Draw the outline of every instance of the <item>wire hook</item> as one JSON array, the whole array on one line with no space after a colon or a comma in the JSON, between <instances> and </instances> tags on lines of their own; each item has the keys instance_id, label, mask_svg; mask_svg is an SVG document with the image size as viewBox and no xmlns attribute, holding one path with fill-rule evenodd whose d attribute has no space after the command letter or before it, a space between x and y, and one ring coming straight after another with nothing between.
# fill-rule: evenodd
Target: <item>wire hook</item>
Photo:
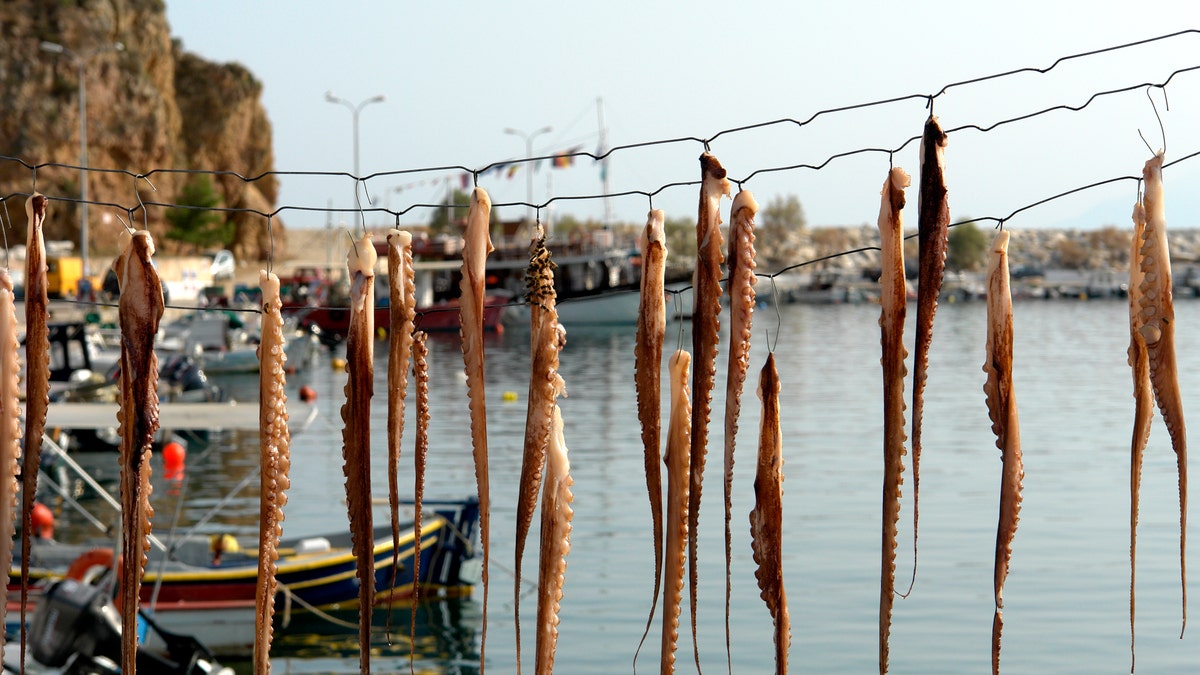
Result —
<instances>
[{"instance_id":1,"label":"wire hook","mask_svg":"<svg viewBox=\"0 0 1200 675\"><path fill-rule=\"evenodd\" d=\"M137 187L137 182L139 178L146 181L153 191L157 193L157 189L151 181L144 175L139 173L134 176L134 190L136 198L143 214L143 219L144 229L148 230L148 210L145 205ZM130 214L130 222L132 223L133 218L131 209Z\"/></svg>"},{"instance_id":2,"label":"wire hook","mask_svg":"<svg viewBox=\"0 0 1200 675\"><path fill-rule=\"evenodd\" d=\"M772 304L775 310L777 321L777 332L775 342L771 343L769 328L767 331L767 339L768 349L770 353L774 353L776 349L779 335L782 331L782 317L779 305L781 301L776 282L777 275L771 274L769 277L772 287Z\"/></svg>"},{"instance_id":3,"label":"wire hook","mask_svg":"<svg viewBox=\"0 0 1200 675\"><path fill-rule=\"evenodd\" d=\"M275 257L274 248L274 240L273 223L272 214L266 215L269 245L269 249L267 265L267 270L268 274L273 273L273 262Z\"/></svg>"},{"instance_id":4,"label":"wire hook","mask_svg":"<svg viewBox=\"0 0 1200 675\"><path fill-rule=\"evenodd\" d=\"M11 252L7 237L7 232L11 224L11 217L8 213L8 204L7 199L0 199L3 203L5 216L7 216L7 225L0 219L0 231L2 231L5 251L5 269L11 269Z\"/></svg>"},{"instance_id":5,"label":"wire hook","mask_svg":"<svg viewBox=\"0 0 1200 675\"><path fill-rule=\"evenodd\" d=\"M1164 123L1150 92L1151 87L1147 86L1145 92L1159 125L1162 142L1162 147L1159 152L1165 154L1166 143L1165 134L1165 127ZM1152 154L1156 154L1152 147L1150 146L1140 128L1138 132L1142 139ZM1165 89L1164 90L1164 100L1166 100Z\"/></svg>"}]
</instances>

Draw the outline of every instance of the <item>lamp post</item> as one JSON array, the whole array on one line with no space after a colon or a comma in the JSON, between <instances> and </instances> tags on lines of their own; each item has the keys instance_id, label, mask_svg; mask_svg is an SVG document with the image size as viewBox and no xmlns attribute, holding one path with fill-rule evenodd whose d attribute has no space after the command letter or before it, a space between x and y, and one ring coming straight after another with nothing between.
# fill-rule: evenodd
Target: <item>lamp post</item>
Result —
<instances>
[{"instance_id":1,"label":"lamp post","mask_svg":"<svg viewBox=\"0 0 1200 675\"><path fill-rule=\"evenodd\" d=\"M526 145L526 160L530 160L533 156L533 139L540 134L547 133L552 131L552 127L546 126L530 133L526 133L520 130L512 128L504 128L504 133L518 136L524 138ZM531 163L526 161L527 179L527 202L530 206L529 222L532 224L534 221L535 208L533 205L533 167Z\"/></svg>"},{"instance_id":2,"label":"lamp post","mask_svg":"<svg viewBox=\"0 0 1200 675\"><path fill-rule=\"evenodd\" d=\"M330 90L325 93L325 100L330 103L345 105L352 112L353 152L353 170L356 181L359 177L359 116L363 108L372 103L383 103L386 99L385 95L380 94L361 101L356 105L347 100L335 96ZM363 216L359 210L359 227L364 227ZM357 201L357 181L355 186L355 198Z\"/></svg>"},{"instance_id":3,"label":"lamp post","mask_svg":"<svg viewBox=\"0 0 1200 675\"><path fill-rule=\"evenodd\" d=\"M87 145L86 66L92 57L110 51L122 51L124 47L123 43L117 42L80 53L75 52L58 43L44 41L39 44L42 51L66 56L72 60L78 71L78 88L80 127L80 231L81 265L85 278L90 275L89 261L88 214L88 170Z\"/></svg>"}]
</instances>

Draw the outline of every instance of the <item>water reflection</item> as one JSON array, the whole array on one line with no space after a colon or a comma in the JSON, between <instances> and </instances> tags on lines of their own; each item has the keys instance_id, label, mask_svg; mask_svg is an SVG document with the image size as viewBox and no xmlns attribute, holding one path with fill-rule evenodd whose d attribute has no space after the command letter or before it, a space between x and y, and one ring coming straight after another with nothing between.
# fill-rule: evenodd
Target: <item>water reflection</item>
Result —
<instances>
[{"instance_id":1,"label":"water reflection","mask_svg":"<svg viewBox=\"0 0 1200 675\"><path fill-rule=\"evenodd\" d=\"M479 672L477 633L480 618L477 603L467 599L445 599L418 603L414 619L411 604L395 604L389 619L386 607L377 607L373 617L373 637L370 647L373 672L408 672L410 654L415 672L420 674L469 675ZM338 610L320 613L300 612L288 615L282 605L277 607L276 632L271 651L273 670L292 673L344 672L348 663L357 662L359 652L357 611ZM228 664L239 673L252 673L252 663L248 661Z\"/></svg>"}]
</instances>

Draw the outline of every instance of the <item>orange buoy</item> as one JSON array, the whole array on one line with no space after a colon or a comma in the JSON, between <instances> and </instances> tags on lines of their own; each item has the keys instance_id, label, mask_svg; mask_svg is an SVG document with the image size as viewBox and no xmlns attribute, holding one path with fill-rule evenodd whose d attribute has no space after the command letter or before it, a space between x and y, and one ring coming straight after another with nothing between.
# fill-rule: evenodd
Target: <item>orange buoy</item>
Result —
<instances>
[{"instance_id":1,"label":"orange buoy","mask_svg":"<svg viewBox=\"0 0 1200 675\"><path fill-rule=\"evenodd\" d=\"M177 477L181 477L185 467L186 455L186 450L184 446L177 442L173 441L163 445L162 452L165 474L168 478Z\"/></svg>"},{"instance_id":2,"label":"orange buoy","mask_svg":"<svg viewBox=\"0 0 1200 675\"><path fill-rule=\"evenodd\" d=\"M35 502L32 511L32 533L34 537L42 539L53 539L55 520L53 514L49 508L40 502Z\"/></svg>"},{"instance_id":3,"label":"orange buoy","mask_svg":"<svg viewBox=\"0 0 1200 675\"><path fill-rule=\"evenodd\" d=\"M299 392L300 400L305 403L314 403L317 399L317 393L311 386L307 385L300 386Z\"/></svg>"}]
</instances>

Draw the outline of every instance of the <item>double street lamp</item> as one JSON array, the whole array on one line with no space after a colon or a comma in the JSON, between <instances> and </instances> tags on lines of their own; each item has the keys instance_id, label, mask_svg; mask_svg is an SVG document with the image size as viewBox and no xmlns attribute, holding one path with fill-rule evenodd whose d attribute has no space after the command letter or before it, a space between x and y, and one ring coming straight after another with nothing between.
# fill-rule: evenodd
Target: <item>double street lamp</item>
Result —
<instances>
[{"instance_id":1,"label":"double street lamp","mask_svg":"<svg viewBox=\"0 0 1200 675\"><path fill-rule=\"evenodd\" d=\"M526 149L527 193L527 202L530 206L529 223L534 223L536 209L533 205L533 168L532 163L528 161L533 157L533 139L537 136L544 133L548 133L552 131L552 127L547 126L529 133L513 128L504 128L504 133L518 136L524 138L526 145Z\"/></svg>"},{"instance_id":2,"label":"double street lamp","mask_svg":"<svg viewBox=\"0 0 1200 675\"><path fill-rule=\"evenodd\" d=\"M58 43L44 41L40 43L40 50L69 57L78 70L78 88L80 127L80 234L81 264L85 278L90 274L88 253L89 249L88 226L88 170L87 145L86 66L91 58L110 51L122 51L125 47L120 41L83 52L76 52Z\"/></svg>"},{"instance_id":3,"label":"double street lamp","mask_svg":"<svg viewBox=\"0 0 1200 675\"><path fill-rule=\"evenodd\" d=\"M325 100L330 103L345 105L352 112L353 140L353 171L356 181L355 186L355 197L357 201L358 191L357 181L360 177L359 156L359 115L363 108L372 103L381 103L386 101L385 95L380 94L361 101L356 105L347 100L335 96L330 90L325 93ZM358 218L360 227L364 226L362 210L359 210Z\"/></svg>"}]
</instances>

